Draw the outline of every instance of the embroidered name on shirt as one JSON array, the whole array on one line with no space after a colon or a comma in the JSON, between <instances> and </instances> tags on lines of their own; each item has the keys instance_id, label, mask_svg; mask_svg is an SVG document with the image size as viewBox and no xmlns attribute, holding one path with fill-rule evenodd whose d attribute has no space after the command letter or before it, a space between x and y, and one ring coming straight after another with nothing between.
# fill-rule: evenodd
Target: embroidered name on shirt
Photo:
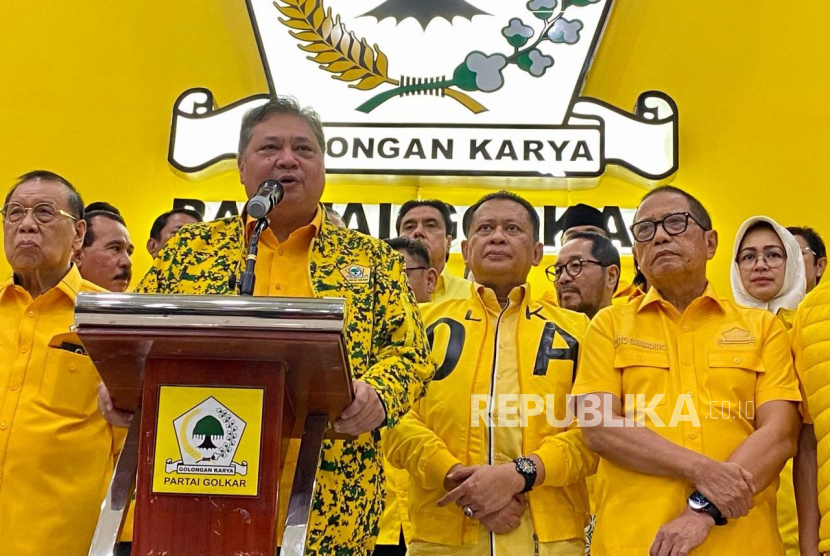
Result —
<instances>
[{"instance_id":1,"label":"embroidered name on shirt","mask_svg":"<svg viewBox=\"0 0 830 556\"><path fill-rule=\"evenodd\" d=\"M614 344L616 348L622 345L629 345L650 350L662 351L666 351L666 345L662 343L648 341L626 336L619 336L615 338Z\"/></svg>"},{"instance_id":2,"label":"embroidered name on shirt","mask_svg":"<svg viewBox=\"0 0 830 556\"><path fill-rule=\"evenodd\" d=\"M756 338L751 335L750 331L735 327L721 333L723 338L718 339L718 345L730 345L753 344L756 342Z\"/></svg>"}]
</instances>

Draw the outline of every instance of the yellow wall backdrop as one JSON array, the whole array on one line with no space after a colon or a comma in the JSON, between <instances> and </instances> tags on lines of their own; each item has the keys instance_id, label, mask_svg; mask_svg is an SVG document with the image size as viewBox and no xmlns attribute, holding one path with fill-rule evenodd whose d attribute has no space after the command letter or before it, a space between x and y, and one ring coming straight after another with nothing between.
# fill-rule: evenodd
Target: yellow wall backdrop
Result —
<instances>
[{"instance_id":1,"label":"yellow wall backdrop","mask_svg":"<svg viewBox=\"0 0 830 556\"><path fill-rule=\"evenodd\" d=\"M122 209L137 247L133 268L137 280L151 263L144 246L153 218L170 207L174 196L212 201L243 197L236 173L227 172L202 181L190 181L174 174L167 162L172 105L180 93L192 87L209 87L220 106L268 90L244 0L143 0L139 2L32 0L0 3L0 187L7 188L17 175L39 167L59 172L79 187L86 202L105 199ZM723 242L710 274L718 291L728 296L728 268L733 235L744 218L764 213L787 225L808 223L830 239L826 162L830 153L830 67L825 39L826 22L830 19L830 2L771 3L742 0L720 2L617 0L583 93L630 111L641 91L658 90L669 94L678 105L680 122L680 168L674 183L696 194L710 209ZM467 206L486 191L469 179L389 179L331 176L324 200L335 202L400 203L415 196L439 198ZM543 190L544 180L511 180L505 185L520 188L534 205L596 204L634 207L645 188L608 175L593 190ZM539 270L533 277L534 284L547 286ZM461 264L455 255L451 266L460 272ZM8 265L1 261L0 272L9 273Z\"/></svg>"}]
</instances>

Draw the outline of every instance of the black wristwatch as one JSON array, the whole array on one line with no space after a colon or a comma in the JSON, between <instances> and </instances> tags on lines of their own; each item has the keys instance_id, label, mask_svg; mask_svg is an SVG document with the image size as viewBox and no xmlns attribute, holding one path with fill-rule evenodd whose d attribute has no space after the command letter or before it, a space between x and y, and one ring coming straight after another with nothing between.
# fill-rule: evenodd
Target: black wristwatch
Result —
<instances>
[{"instance_id":1,"label":"black wristwatch","mask_svg":"<svg viewBox=\"0 0 830 556\"><path fill-rule=\"evenodd\" d=\"M525 480L525 486L521 493L529 492L533 487L535 483L537 475L537 471L535 463L530 458L522 456L514 460L517 472L523 476Z\"/></svg>"},{"instance_id":2,"label":"black wristwatch","mask_svg":"<svg viewBox=\"0 0 830 556\"><path fill-rule=\"evenodd\" d=\"M695 512L708 514L714 521L716 526L722 526L727 524L727 520L722 514L718 508L702 494L698 491L694 491L687 499L687 504L690 509Z\"/></svg>"}]
</instances>

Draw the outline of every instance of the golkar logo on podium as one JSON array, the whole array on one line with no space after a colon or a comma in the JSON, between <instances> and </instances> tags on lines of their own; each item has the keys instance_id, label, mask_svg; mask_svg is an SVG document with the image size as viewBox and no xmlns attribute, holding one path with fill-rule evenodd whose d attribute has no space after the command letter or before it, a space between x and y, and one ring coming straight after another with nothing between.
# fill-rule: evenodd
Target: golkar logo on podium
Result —
<instances>
[{"instance_id":1,"label":"golkar logo on podium","mask_svg":"<svg viewBox=\"0 0 830 556\"><path fill-rule=\"evenodd\" d=\"M291 94L322 113L327 139L326 169L333 173L522 175L526 176L597 177L610 162L650 181L668 178L677 171L677 107L670 97L660 92L642 93L632 114L580 94L614 0L247 0L271 93ZM246 111L265 102L269 95L260 95L218 108L209 89L191 89L180 96L175 105L169 159L176 169L193 174L235 157L240 121Z\"/></svg>"},{"instance_id":2,"label":"golkar logo on podium","mask_svg":"<svg viewBox=\"0 0 830 556\"><path fill-rule=\"evenodd\" d=\"M153 492L198 494L257 495L259 452L259 433L262 417L262 389L212 388L161 386L159 401L159 413L153 483ZM246 413L245 417L239 415L237 411Z\"/></svg>"}]
</instances>

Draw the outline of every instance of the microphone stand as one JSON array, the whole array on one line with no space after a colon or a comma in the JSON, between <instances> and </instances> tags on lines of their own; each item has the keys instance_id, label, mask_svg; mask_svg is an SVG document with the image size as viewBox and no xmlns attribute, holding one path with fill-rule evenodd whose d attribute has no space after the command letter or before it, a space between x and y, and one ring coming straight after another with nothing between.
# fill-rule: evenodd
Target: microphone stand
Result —
<instances>
[{"instance_id":1,"label":"microphone stand","mask_svg":"<svg viewBox=\"0 0 830 556\"><path fill-rule=\"evenodd\" d=\"M245 296L252 296L255 285L255 268L258 250L258 243L262 232L268 227L269 223L266 216L257 220L256 224L253 231L246 259L246 267L241 277L239 285L239 294Z\"/></svg>"}]
</instances>

